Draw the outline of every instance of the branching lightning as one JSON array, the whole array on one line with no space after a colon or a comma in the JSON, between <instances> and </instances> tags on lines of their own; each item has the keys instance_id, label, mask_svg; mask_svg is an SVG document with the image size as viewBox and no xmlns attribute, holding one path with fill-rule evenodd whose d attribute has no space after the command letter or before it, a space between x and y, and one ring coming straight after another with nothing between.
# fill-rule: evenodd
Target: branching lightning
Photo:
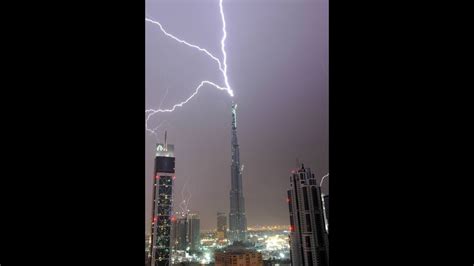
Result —
<instances>
[{"instance_id":1,"label":"branching lightning","mask_svg":"<svg viewBox=\"0 0 474 266\"><path fill-rule=\"evenodd\" d=\"M161 122L154 128L150 130L148 128L148 118L146 121L146 128L151 134L155 135L157 142L159 141L159 136L157 131L163 124L167 122L168 121L164 120ZM163 97L161 101L159 107L158 105L158 109L160 109L164 101L165 100L169 90L167 88L165 94Z\"/></svg>"},{"instance_id":2,"label":"branching lightning","mask_svg":"<svg viewBox=\"0 0 474 266\"><path fill-rule=\"evenodd\" d=\"M222 71L224 71L224 69L222 69L222 65L219 59L213 55L207 50L196 45L192 44L177 37L167 32L160 23L149 18L145 18L145 21L158 25L162 32L167 36L175 40L180 43L184 44L188 46L199 50L200 51L205 53L219 64L219 69Z\"/></svg>"},{"instance_id":3,"label":"branching lightning","mask_svg":"<svg viewBox=\"0 0 474 266\"><path fill-rule=\"evenodd\" d=\"M223 8L223 0L219 0L219 5L222 22L222 29L223 35L221 41L221 50L223 55L223 59L222 61L207 50L197 45L188 42L179 38L174 35L167 32L161 24L157 21L153 20L149 18L145 18L145 21L153 24L158 26L163 33L168 37L178 42L187 46L198 50L206 55L218 63L218 67L224 78L224 82L225 86L220 86L213 82L208 80L201 81L201 83L197 86L195 90L188 98L181 102L174 105L168 109L160 109L161 105L158 109L149 109L145 110L146 115L147 114L145 123L146 129L149 132L156 135L155 129L150 128L148 125L149 119L154 115L158 113L169 112L173 112L176 108L181 107L188 102L195 96L197 95L201 87L205 85L210 85L220 90L225 90L232 98L234 94L229 84L227 73L227 56L225 48L225 41L227 37L226 26L225 18Z\"/></svg>"},{"instance_id":4,"label":"branching lightning","mask_svg":"<svg viewBox=\"0 0 474 266\"><path fill-rule=\"evenodd\" d=\"M181 216L186 216L188 215L190 210L189 208L189 204L192 197L192 196L191 192L187 188L187 184L189 180L190 179L186 179L181 191L181 199L182 199L179 205L179 206L181 210ZM185 194L187 193L188 195Z\"/></svg>"}]
</instances>

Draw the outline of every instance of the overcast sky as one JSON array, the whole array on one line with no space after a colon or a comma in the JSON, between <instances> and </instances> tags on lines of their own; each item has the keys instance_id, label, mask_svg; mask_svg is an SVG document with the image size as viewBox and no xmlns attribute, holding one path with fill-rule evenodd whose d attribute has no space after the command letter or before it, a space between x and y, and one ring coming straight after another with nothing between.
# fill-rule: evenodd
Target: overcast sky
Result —
<instances>
[{"instance_id":1,"label":"overcast sky","mask_svg":"<svg viewBox=\"0 0 474 266\"><path fill-rule=\"evenodd\" d=\"M174 186L174 206L178 208L183 194L191 194L190 211L200 214L202 230L216 228L216 212L221 211L229 212L230 169L231 161L231 101L238 103L237 117L238 135L242 162L245 166L243 176L243 183L248 225L289 224L289 216L286 200L290 171L295 168L297 159L313 170L318 179L328 171L328 0L223 0L227 31L226 47L229 82L236 96L232 98L225 92L210 86L203 87L198 95L185 105L171 113L161 113L150 119L150 125L155 126L161 123L160 136L164 135L163 130L168 130L168 142L175 145L176 167L176 178ZM146 37L146 108L167 108L187 98L202 80L210 80L224 87L223 79L216 62L196 50L180 44L164 35L156 25L145 22ZM160 22L167 31L182 39L205 48L221 59L220 41L222 37L222 26L218 0L146 0L146 16ZM153 165L156 137L146 133L145 177L146 181L146 229L150 226ZM323 192L328 192L329 177L323 186Z\"/></svg>"}]
</instances>

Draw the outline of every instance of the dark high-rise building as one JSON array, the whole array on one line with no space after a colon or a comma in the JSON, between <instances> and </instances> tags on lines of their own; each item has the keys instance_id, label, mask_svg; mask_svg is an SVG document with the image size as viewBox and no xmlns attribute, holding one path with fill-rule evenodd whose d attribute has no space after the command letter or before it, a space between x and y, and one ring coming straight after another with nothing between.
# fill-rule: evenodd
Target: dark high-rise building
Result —
<instances>
[{"instance_id":1,"label":"dark high-rise building","mask_svg":"<svg viewBox=\"0 0 474 266\"><path fill-rule=\"evenodd\" d=\"M329 195L323 195L323 203L325 217L326 227L327 232L328 232L329 224Z\"/></svg>"},{"instance_id":2,"label":"dark high-rise building","mask_svg":"<svg viewBox=\"0 0 474 266\"><path fill-rule=\"evenodd\" d=\"M188 221L186 216L182 216L177 218L176 223L176 250L185 250L188 246Z\"/></svg>"},{"instance_id":3,"label":"dark high-rise building","mask_svg":"<svg viewBox=\"0 0 474 266\"><path fill-rule=\"evenodd\" d=\"M199 249L200 245L200 220L198 215L196 214L189 214L188 217L188 245L191 251L196 251Z\"/></svg>"},{"instance_id":4,"label":"dark high-rise building","mask_svg":"<svg viewBox=\"0 0 474 266\"><path fill-rule=\"evenodd\" d=\"M222 240L226 238L227 230L227 219L226 214L222 212L218 212L217 215L217 238L220 240Z\"/></svg>"},{"instance_id":5,"label":"dark high-rise building","mask_svg":"<svg viewBox=\"0 0 474 266\"><path fill-rule=\"evenodd\" d=\"M178 213L179 216L177 218L173 217L172 222L171 238L172 246L173 250L192 251L197 251L200 246L200 220L198 214L188 214L184 213L180 214Z\"/></svg>"},{"instance_id":6,"label":"dark high-rise building","mask_svg":"<svg viewBox=\"0 0 474 266\"><path fill-rule=\"evenodd\" d=\"M151 235L151 243L150 247L151 261L152 266L170 265L170 239L171 223L172 199L172 188L175 171L175 167L174 146L166 143L166 133L165 135L165 144L157 144L155 162L155 166L153 186L152 222Z\"/></svg>"},{"instance_id":7,"label":"dark high-rise building","mask_svg":"<svg viewBox=\"0 0 474 266\"><path fill-rule=\"evenodd\" d=\"M292 172L290 179L290 188L288 191L288 199L290 218L290 241L291 249L290 249L292 265L311 266L329 266L329 254L328 237L325 226L325 222L321 192L313 173L302 165L301 169Z\"/></svg>"},{"instance_id":8,"label":"dark high-rise building","mask_svg":"<svg viewBox=\"0 0 474 266\"><path fill-rule=\"evenodd\" d=\"M239 147L237 137L237 124L236 111L237 105L232 103L232 134L231 149L232 153L231 174L230 208L229 217L229 238L231 242L240 241L242 242L246 240L247 225L242 187L242 170L240 162Z\"/></svg>"}]
</instances>

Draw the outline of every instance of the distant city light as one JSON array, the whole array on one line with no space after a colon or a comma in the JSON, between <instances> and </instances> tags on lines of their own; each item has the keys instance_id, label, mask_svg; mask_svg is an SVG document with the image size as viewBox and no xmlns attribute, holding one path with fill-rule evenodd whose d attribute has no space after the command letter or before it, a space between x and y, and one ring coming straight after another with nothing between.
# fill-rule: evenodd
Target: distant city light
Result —
<instances>
[{"instance_id":1,"label":"distant city light","mask_svg":"<svg viewBox=\"0 0 474 266\"><path fill-rule=\"evenodd\" d=\"M264 226L248 226L250 232L248 235L250 240L254 245L254 249L262 254L262 260L289 260L290 256L289 236L288 225L266 225ZM190 262L207 265L214 263L214 252L218 249L224 248L228 245L228 241L222 241L214 231L208 232L202 234L200 243L201 245L198 252L192 252L188 249L192 254L190 254L184 250L172 251L172 259L173 263Z\"/></svg>"}]
</instances>

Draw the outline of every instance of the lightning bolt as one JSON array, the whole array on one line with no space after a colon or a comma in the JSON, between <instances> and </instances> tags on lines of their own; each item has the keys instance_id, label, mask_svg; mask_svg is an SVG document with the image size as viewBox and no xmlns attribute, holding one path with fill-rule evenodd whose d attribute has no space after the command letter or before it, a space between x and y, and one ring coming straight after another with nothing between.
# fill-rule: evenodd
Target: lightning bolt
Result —
<instances>
[{"instance_id":1,"label":"lightning bolt","mask_svg":"<svg viewBox=\"0 0 474 266\"><path fill-rule=\"evenodd\" d=\"M184 44L188 46L196 49L202 52L203 52L217 62L219 66L219 68L222 72L226 71L222 68L222 65L219 59L213 55L207 50L196 45L192 44L173 35L169 33L163 28L162 24L149 18L145 18L145 21L158 25L162 32L167 36L175 40L180 43Z\"/></svg>"},{"instance_id":2,"label":"lightning bolt","mask_svg":"<svg viewBox=\"0 0 474 266\"><path fill-rule=\"evenodd\" d=\"M166 125L169 127L173 128L172 124L170 124L167 120L163 120L154 128L149 130L150 133L154 135L155 135L157 143L158 142L160 141L160 137L158 133L158 129Z\"/></svg>"},{"instance_id":3,"label":"lightning bolt","mask_svg":"<svg viewBox=\"0 0 474 266\"><path fill-rule=\"evenodd\" d=\"M232 98L234 95L233 90L232 90L228 80L227 69L227 54L225 48L225 43L227 36L226 28L226 24L223 7L223 0L219 0L219 5L222 22L222 29L223 35L220 43L223 56L223 60L222 61L207 50L197 45L188 42L184 40L179 38L165 30L161 23L149 18L145 18L145 21L153 24L158 26L163 33L168 37L178 42L187 46L198 50L206 55L213 60L217 62L218 67L224 78L224 86L220 86L213 82L208 80L201 81L201 83L197 86L192 94L187 98L181 102L174 105L168 109L149 109L145 110L146 117L145 126L147 131L151 133L156 135L156 131L148 126L149 119L153 116L158 113L169 112L173 112L176 108L181 107L188 102L198 94L200 89L205 85L209 85L219 90L225 90Z\"/></svg>"},{"instance_id":4,"label":"lightning bolt","mask_svg":"<svg viewBox=\"0 0 474 266\"><path fill-rule=\"evenodd\" d=\"M189 177L185 182L181 190L181 201L179 205L179 207L181 210L181 216L187 216L189 213L189 204L192 197L192 196L191 192L187 188L187 184L189 180Z\"/></svg>"},{"instance_id":5,"label":"lightning bolt","mask_svg":"<svg viewBox=\"0 0 474 266\"><path fill-rule=\"evenodd\" d=\"M223 70L221 70L222 73L224 77L224 81L227 89L230 96L233 97L233 92L228 82L227 71L227 55L225 49L225 41L227 37L226 27L226 23L223 8L223 0L219 0L219 4L221 17L222 21L222 26L223 36L221 40L221 48L223 56Z\"/></svg>"},{"instance_id":6,"label":"lightning bolt","mask_svg":"<svg viewBox=\"0 0 474 266\"><path fill-rule=\"evenodd\" d=\"M329 173L327 173L327 174L323 176L320 182L320 188L322 186L323 182L325 179L325 178L329 176Z\"/></svg>"},{"instance_id":7,"label":"lightning bolt","mask_svg":"<svg viewBox=\"0 0 474 266\"><path fill-rule=\"evenodd\" d=\"M150 133L155 135L157 142L159 141L159 137L157 133L158 127L159 129L162 125L168 121L165 120L159 123L156 127L152 129L148 129L148 118L146 121L146 128ZM160 103L159 107L157 108L161 108L162 105L164 101L165 100L169 90L167 88L164 96Z\"/></svg>"}]
</instances>

